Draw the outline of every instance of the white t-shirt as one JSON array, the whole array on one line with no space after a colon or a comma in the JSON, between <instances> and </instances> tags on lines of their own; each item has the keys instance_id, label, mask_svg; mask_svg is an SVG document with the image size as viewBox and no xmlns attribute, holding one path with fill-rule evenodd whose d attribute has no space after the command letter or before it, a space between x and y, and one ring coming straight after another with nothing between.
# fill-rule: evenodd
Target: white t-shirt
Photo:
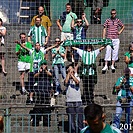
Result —
<instances>
[{"instance_id":1,"label":"white t-shirt","mask_svg":"<svg viewBox=\"0 0 133 133\"><path fill-rule=\"evenodd\" d=\"M0 29L0 31L7 29L3 26L1 26ZM4 37L2 37L2 41L1 41L4 45Z\"/></svg>"}]
</instances>

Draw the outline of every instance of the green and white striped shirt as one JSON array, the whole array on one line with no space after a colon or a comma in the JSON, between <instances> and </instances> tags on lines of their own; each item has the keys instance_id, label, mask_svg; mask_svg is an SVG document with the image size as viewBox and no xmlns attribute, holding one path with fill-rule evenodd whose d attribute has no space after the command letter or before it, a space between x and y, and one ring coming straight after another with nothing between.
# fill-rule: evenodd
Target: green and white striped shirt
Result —
<instances>
[{"instance_id":1,"label":"green and white striped shirt","mask_svg":"<svg viewBox=\"0 0 133 133\"><path fill-rule=\"evenodd\" d=\"M79 49L77 49L77 53L79 54L82 59L83 63L83 69L82 74L87 76L88 75L94 75L94 70L92 66L93 65L96 63L96 58L100 52L99 49L95 50L90 52Z\"/></svg>"},{"instance_id":2,"label":"green and white striped shirt","mask_svg":"<svg viewBox=\"0 0 133 133\"><path fill-rule=\"evenodd\" d=\"M42 59L43 61L44 58L44 54L46 54L46 50L41 50L38 52L35 51L37 50L30 50L31 60L30 68L30 72L32 72L37 73L39 70L39 65Z\"/></svg>"},{"instance_id":3,"label":"green and white striped shirt","mask_svg":"<svg viewBox=\"0 0 133 133\"><path fill-rule=\"evenodd\" d=\"M29 32L28 35L29 36L31 36L31 41L32 41L34 45L38 42L39 42L40 46L44 46L45 40L46 36L47 38L47 33L45 27L43 27L42 25L38 27L37 26L33 26L31 27Z\"/></svg>"}]
</instances>

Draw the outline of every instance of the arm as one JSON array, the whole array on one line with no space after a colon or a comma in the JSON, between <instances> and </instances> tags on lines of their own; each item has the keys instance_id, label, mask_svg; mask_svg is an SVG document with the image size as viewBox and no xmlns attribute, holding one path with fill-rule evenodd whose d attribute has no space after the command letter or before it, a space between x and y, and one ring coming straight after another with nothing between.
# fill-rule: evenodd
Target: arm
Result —
<instances>
[{"instance_id":1,"label":"arm","mask_svg":"<svg viewBox=\"0 0 133 133\"><path fill-rule=\"evenodd\" d=\"M80 81L72 74L71 75L71 76L76 84L79 84Z\"/></svg>"},{"instance_id":2,"label":"arm","mask_svg":"<svg viewBox=\"0 0 133 133\"><path fill-rule=\"evenodd\" d=\"M32 30L32 28L30 28L28 35L28 42L31 42Z\"/></svg>"},{"instance_id":3,"label":"arm","mask_svg":"<svg viewBox=\"0 0 133 133\"><path fill-rule=\"evenodd\" d=\"M124 83L126 82L126 80L123 76L123 78L118 78L117 83L116 81L116 86L115 87L117 91L119 91Z\"/></svg>"},{"instance_id":4,"label":"arm","mask_svg":"<svg viewBox=\"0 0 133 133\"><path fill-rule=\"evenodd\" d=\"M20 53L22 48L18 46L20 44L16 44L16 55L18 56Z\"/></svg>"},{"instance_id":5,"label":"arm","mask_svg":"<svg viewBox=\"0 0 133 133\"><path fill-rule=\"evenodd\" d=\"M46 67L45 65L43 69L42 66L39 71L39 72L34 75L34 78L38 77L43 71L44 70L48 76L52 76L51 72L49 72L46 68Z\"/></svg>"},{"instance_id":6,"label":"arm","mask_svg":"<svg viewBox=\"0 0 133 133\"><path fill-rule=\"evenodd\" d=\"M103 38L105 38L106 34L106 27L104 27L103 32Z\"/></svg>"},{"instance_id":7,"label":"arm","mask_svg":"<svg viewBox=\"0 0 133 133\"><path fill-rule=\"evenodd\" d=\"M64 84L67 85L70 77L70 73L68 73L65 80L64 79Z\"/></svg>"},{"instance_id":8,"label":"arm","mask_svg":"<svg viewBox=\"0 0 133 133\"><path fill-rule=\"evenodd\" d=\"M118 33L119 36L123 31L125 27L124 25L123 25Z\"/></svg>"},{"instance_id":9,"label":"arm","mask_svg":"<svg viewBox=\"0 0 133 133\"><path fill-rule=\"evenodd\" d=\"M71 24L71 28L73 31L74 27L74 19L72 19Z\"/></svg>"},{"instance_id":10,"label":"arm","mask_svg":"<svg viewBox=\"0 0 133 133\"><path fill-rule=\"evenodd\" d=\"M56 22L57 26L59 27L60 31L62 31L62 27L60 23L60 19L59 18Z\"/></svg>"},{"instance_id":11,"label":"arm","mask_svg":"<svg viewBox=\"0 0 133 133\"><path fill-rule=\"evenodd\" d=\"M99 48L100 53L103 49L106 49L104 48L108 45L105 45Z\"/></svg>"},{"instance_id":12,"label":"arm","mask_svg":"<svg viewBox=\"0 0 133 133\"><path fill-rule=\"evenodd\" d=\"M46 46L48 42L48 35L45 39L44 46Z\"/></svg>"},{"instance_id":13,"label":"arm","mask_svg":"<svg viewBox=\"0 0 133 133\"><path fill-rule=\"evenodd\" d=\"M51 31L51 27L48 27L48 32L47 30L48 34L48 39L50 37Z\"/></svg>"},{"instance_id":14,"label":"arm","mask_svg":"<svg viewBox=\"0 0 133 133\"><path fill-rule=\"evenodd\" d=\"M57 46L59 44L55 44L51 46L46 49L46 52L53 48ZM62 42L61 40L60 45Z\"/></svg>"},{"instance_id":15,"label":"arm","mask_svg":"<svg viewBox=\"0 0 133 133\"><path fill-rule=\"evenodd\" d=\"M130 61L130 58L127 56L125 56L125 60L124 60L127 65Z\"/></svg>"},{"instance_id":16,"label":"arm","mask_svg":"<svg viewBox=\"0 0 133 133\"><path fill-rule=\"evenodd\" d=\"M57 54L58 54L62 57L64 58L65 54L64 53L60 53L58 50Z\"/></svg>"},{"instance_id":17,"label":"arm","mask_svg":"<svg viewBox=\"0 0 133 133\"><path fill-rule=\"evenodd\" d=\"M84 12L82 15L82 19L85 23L85 28L88 29L89 25L89 23L87 19L86 18L86 14Z\"/></svg>"},{"instance_id":18,"label":"arm","mask_svg":"<svg viewBox=\"0 0 133 133\"><path fill-rule=\"evenodd\" d=\"M28 42L31 42L31 36L28 36Z\"/></svg>"},{"instance_id":19,"label":"arm","mask_svg":"<svg viewBox=\"0 0 133 133\"><path fill-rule=\"evenodd\" d=\"M21 47L30 52L30 49L27 48L23 42L22 45L19 41L15 41L15 43L19 44Z\"/></svg>"},{"instance_id":20,"label":"arm","mask_svg":"<svg viewBox=\"0 0 133 133\"><path fill-rule=\"evenodd\" d=\"M73 47L71 47L75 50L77 50L79 48Z\"/></svg>"}]
</instances>

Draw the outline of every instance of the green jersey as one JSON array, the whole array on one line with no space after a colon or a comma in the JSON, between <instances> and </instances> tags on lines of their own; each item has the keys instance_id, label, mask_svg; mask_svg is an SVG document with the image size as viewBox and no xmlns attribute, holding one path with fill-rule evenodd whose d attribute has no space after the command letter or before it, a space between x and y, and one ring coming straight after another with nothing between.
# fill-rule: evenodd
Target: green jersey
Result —
<instances>
[{"instance_id":1,"label":"green jersey","mask_svg":"<svg viewBox=\"0 0 133 133\"><path fill-rule=\"evenodd\" d=\"M61 15L59 19L62 20L63 23L62 32L71 33L71 27L72 17L70 16L73 16L73 19L76 20L77 19L77 15L75 13L71 12L67 14L66 12L62 12L64 13Z\"/></svg>"},{"instance_id":2,"label":"green jersey","mask_svg":"<svg viewBox=\"0 0 133 133\"><path fill-rule=\"evenodd\" d=\"M31 59L29 52L23 48L18 44L16 44L16 53L20 51L19 55L18 56L18 61L29 63L30 63ZM25 45L27 48L32 49L32 47L31 43L27 42L26 41Z\"/></svg>"},{"instance_id":3,"label":"green jersey","mask_svg":"<svg viewBox=\"0 0 133 133\"><path fill-rule=\"evenodd\" d=\"M129 67L133 68L133 62L132 61L128 63L128 67ZM131 58L130 52L126 52L125 55L126 56L130 59L130 56Z\"/></svg>"},{"instance_id":4,"label":"green jersey","mask_svg":"<svg viewBox=\"0 0 133 133\"><path fill-rule=\"evenodd\" d=\"M40 50L39 52L36 52L36 50L32 50L30 51L31 59L30 72L38 73L37 72L39 71L39 67L41 60L44 60L44 54L46 54L46 50L42 50L44 51Z\"/></svg>"},{"instance_id":5,"label":"green jersey","mask_svg":"<svg viewBox=\"0 0 133 133\"><path fill-rule=\"evenodd\" d=\"M106 124L105 128L103 130L102 129L100 133L121 133L121 132L118 128L111 126L108 124ZM91 127L87 126L81 130L80 133L95 133L89 128Z\"/></svg>"},{"instance_id":6,"label":"green jersey","mask_svg":"<svg viewBox=\"0 0 133 133\"><path fill-rule=\"evenodd\" d=\"M52 65L63 64L64 66L64 61L63 57L59 54L57 54L57 52L55 48L52 49L52 54L56 54L53 60L53 61ZM61 53L65 54L65 50L64 47L60 46L59 53Z\"/></svg>"},{"instance_id":7,"label":"green jersey","mask_svg":"<svg viewBox=\"0 0 133 133\"><path fill-rule=\"evenodd\" d=\"M92 51L90 51L90 52L79 49L77 49L77 53L82 57L83 66L83 70L82 74L87 76L90 75L94 75L95 73L94 67L93 64L94 66L96 62L96 58L100 52L99 49Z\"/></svg>"},{"instance_id":8,"label":"green jersey","mask_svg":"<svg viewBox=\"0 0 133 133\"><path fill-rule=\"evenodd\" d=\"M38 41L40 45L43 46L44 46L45 40L46 36L47 38L47 33L45 27L43 27L42 25L38 27L37 26L33 26L31 27L29 32L28 35L29 36L31 36L31 41L32 41L34 45L35 45Z\"/></svg>"}]
</instances>

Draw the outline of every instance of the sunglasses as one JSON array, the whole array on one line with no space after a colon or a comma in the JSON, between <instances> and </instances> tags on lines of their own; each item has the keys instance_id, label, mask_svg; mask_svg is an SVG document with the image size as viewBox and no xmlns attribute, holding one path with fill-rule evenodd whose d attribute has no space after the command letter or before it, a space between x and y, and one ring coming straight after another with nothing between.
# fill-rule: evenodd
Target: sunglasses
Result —
<instances>
[{"instance_id":1,"label":"sunglasses","mask_svg":"<svg viewBox=\"0 0 133 133\"><path fill-rule=\"evenodd\" d=\"M59 41L54 41L57 42L61 42Z\"/></svg>"},{"instance_id":2,"label":"sunglasses","mask_svg":"<svg viewBox=\"0 0 133 133\"><path fill-rule=\"evenodd\" d=\"M115 13L110 13L113 14L117 14Z\"/></svg>"}]
</instances>

